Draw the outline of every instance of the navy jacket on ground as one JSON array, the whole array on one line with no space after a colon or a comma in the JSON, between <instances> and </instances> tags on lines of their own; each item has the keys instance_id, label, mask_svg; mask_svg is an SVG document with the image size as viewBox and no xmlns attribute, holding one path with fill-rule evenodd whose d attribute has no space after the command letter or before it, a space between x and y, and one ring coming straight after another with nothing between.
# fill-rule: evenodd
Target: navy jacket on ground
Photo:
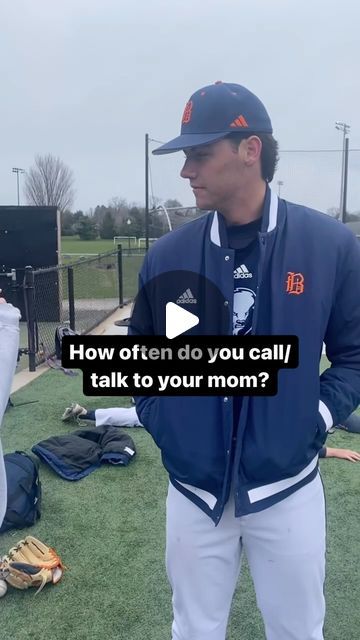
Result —
<instances>
[{"instance_id":1,"label":"navy jacket on ground","mask_svg":"<svg viewBox=\"0 0 360 640\"><path fill-rule=\"evenodd\" d=\"M328 429L346 418L360 403L360 246L353 233L341 223L324 214L277 198L268 188L262 229L259 233L260 257L258 268L258 288L253 319L253 333L265 335L297 335L299 339L299 368L278 371L278 395L270 397L244 397L239 420L236 451L232 453L233 397L138 397L135 402L139 418L161 449L163 463L174 486L218 523L233 482L237 517L261 510L283 499L313 479L317 472L319 451L326 439ZM220 214L212 212L159 239L146 255L140 276L140 285L167 271L187 270L202 274L218 286L229 306L230 318L228 326L218 326L218 335L232 334L232 317L234 250L228 249L225 222ZM129 330L130 334L165 334L163 299L159 291L159 298L152 297L143 330L134 324ZM331 366L319 377L319 363L324 341ZM292 273L302 286L298 295L287 286ZM174 295L181 295L174 281ZM188 333L196 334L197 326Z\"/></svg>"},{"instance_id":2,"label":"navy jacket on ground","mask_svg":"<svg viewBox=\"0 0 360 640\"><path fill-rule=\"evenodd\" d=\"M123 430L117 427L106 426L84 428L64 435L54 436L40 442L32 447L32 451L44 462L48 464L58 475L67 480L79 480L85 477L105 463L117 465L127 465L136 454L135 446L131 437Z\"/></svg>"}]
</instances>

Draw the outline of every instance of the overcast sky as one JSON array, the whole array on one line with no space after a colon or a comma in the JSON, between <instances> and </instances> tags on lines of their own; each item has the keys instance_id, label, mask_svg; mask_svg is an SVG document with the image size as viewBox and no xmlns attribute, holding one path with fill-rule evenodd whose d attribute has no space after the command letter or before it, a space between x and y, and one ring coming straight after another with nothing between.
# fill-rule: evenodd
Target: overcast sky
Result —
<instances>
[{"instance_id":1,"label":"overcast sky","mask_svg":"<svg viewBox=\"0 0 360 640\"><path fill-rule=\"evenodd\" d=\"M0 204L16 204L16 179L11 167L30 168L36 153L57 155L75 172L76 198L73 208L86 210L120 196L132 202L144 203L144 136L147 131L152 139L165 141L177 135L184 106L190 95L200 87L220 80L244 84L261 98L271 115L275 135L283 152L273 186L278 189L277 181L284 181L280 193L286 198L324 210L340 203L341 153L285 153L290 149L342 149L342 134L334 128L336 119L351 124L350 148L360 149L360 114L359 51L360 3L356 0L313 0L307 3L296 0L63 0L0 0L0 66L1 88L0 113ZM162 199L177 198L185 205L194 204L192 192L179 175L182 153L151 158L153 194ZM350 155L348 210L360 209L360 151Z\"/></svg>"}]
</instances>

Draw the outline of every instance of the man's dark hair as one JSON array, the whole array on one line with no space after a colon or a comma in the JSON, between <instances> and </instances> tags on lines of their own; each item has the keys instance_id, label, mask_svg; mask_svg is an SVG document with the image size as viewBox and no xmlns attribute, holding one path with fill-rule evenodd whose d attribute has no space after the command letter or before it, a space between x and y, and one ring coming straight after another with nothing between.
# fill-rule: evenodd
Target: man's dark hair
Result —
<instances>
[{"instance_id":1,"label":"man's dark hair","mask_svg":"<svg viewBox=\"0 0 360 640\"><path fill-rule=\"evenodd\" d=\"M271 182L273 178L279 158L278 153L278 143L271 134L265 133L255 133L251 135L256 135L261 140L262 144L261 157L260 156L262 178L267 182ZM242 140L247 139L250 135L241 133L232 133L225 137L238 148Z\"/></svg>"}]
</instances>

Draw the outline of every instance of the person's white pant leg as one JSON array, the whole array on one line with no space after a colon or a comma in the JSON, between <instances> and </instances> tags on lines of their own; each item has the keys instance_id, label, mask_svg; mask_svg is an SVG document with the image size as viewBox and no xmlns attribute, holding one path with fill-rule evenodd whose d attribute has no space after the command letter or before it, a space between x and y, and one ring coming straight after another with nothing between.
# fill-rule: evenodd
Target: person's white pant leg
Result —
<instances>
[{"instance_id":1,"label":"person's white pant leg","mask_svg":"<svg viewBox=\"0 0 360 640\"><path fill-rule=\"evenodd\" d=\"M172 640L225 640L228 618L233 595L240 569L241 558L240 521L234 517L234 500L229 501L217 528L208 516L169 483L167 501L167 530L166 563L167 572L173 593L173 611Z\"/></svg>"},{"instance_id":2,"label":"person's white pant leg","mask_svg":"<svg viewBox=\"0 0 360 640\"><path fill-rule=\"evenodd\" d=\"M20 310L7 303L1 303L0 306L0 428L2 422L3 416L6 409L11 389L12 382L16 367L19 342L19 328ZM7 496L6 475L1 444L0 442L0 527L6 511Z\"/></svg>"},{"instance_id":3,"label":"person's white pant leg","mask_svg":"<svg viewBox=\"0 0 360 640\"><path fill-rule=\"evenodd\" d=\"M114 408L100 409L95 409L95 415L96 427L106 425L108 426L133 427L142 426L137 415L135 407L126 408L112 407Z\"/></svg>"},{"instance_id":4,"label":"person's white pant leg","mask_svg":"<svg viewBox=\"0 0 360 640\"><path fill-rule=\"evenodd\" d=\"M323 626L325 614L325 600L324 596L326 529L324 491L319 473L314 480L281 502L263 511L242 518L243 543L255 587L258 605L264 621L267 640L323 640Z\"/></svg>"}]
</instances>

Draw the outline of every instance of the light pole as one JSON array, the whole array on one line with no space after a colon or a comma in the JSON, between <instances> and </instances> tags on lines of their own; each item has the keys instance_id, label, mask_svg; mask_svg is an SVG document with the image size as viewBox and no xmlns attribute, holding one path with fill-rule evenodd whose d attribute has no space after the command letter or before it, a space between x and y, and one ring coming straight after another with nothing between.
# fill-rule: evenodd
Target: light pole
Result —
<instances>
[{"instance_id":1,"label":"light pole","mask_svg":"<svg viewBox=\"0 0 360 640\"><path fill-rule=\"evenodd\" d=\"M149 248L149 135L147 132L145 135L145 229L146 253Z\"/></svg>"},{"instance_id":2,"label":"light pole","mask_svg":"<svg viewBox=\"0 0 360 640\"><path fill-rule=\"evenodd\" d=\"M130 231L130 226L132 222L130 218L128 218L126 222L127 226L128 224L128 228ZM130 241L130 234L128 237L128 245L129 249L131 248L130 245L131 244Z\"/></svg>"},{"instance_id":3,"label":"light pole","mask_svg":"<svg viewBox=\"0 0 360 640\"><path fill-rule=\"evenodd\" d=\"M277 181L278 189L278 195L280 199L281 190L281 186L283 186L284 182L280 180Z\"/></svg>"},{"instance_id":4,"label":"light pole","mask_svg":"<svg viewBox=\"0 0 360 640\"><path fill-rule=\"evenodd\" d=\"M12 172L17 174L17 199L18 207L20 204L19 185L19 174L25 173L25 170L21 169L23 168L14 167L13 169L12 167Z\"/></svg>"},{"instance_id":5,"label":"light pole","mask_svg":"<svg viewBox=\"0 0 360 640\"><path fill-rule=\"evenodd\" d=\"M146 132L145 137L145 229L146 249L147 252L149 248L149 236L150 220L149 197L149 171L150 167L149 162L149 142L155 142L161 144L164 142L150 138ZM169 219L168 222L169 225Z\"/></svg>"},{"instance_id":6,"label":"light pole","mask_svg":"<svg viewBox=\"0 0 360 640\"><path fill-rule=\"evenodd\" d=\"M350 125L344 122L336 121L335 124L336 129L343 132L343 137L342 160L341 182L340 199L340 220L344 223L345 215L345 200L344 196L345 178L345 159L346 141L347 135L350 129Z\"/></svg>"}]
</instances>

